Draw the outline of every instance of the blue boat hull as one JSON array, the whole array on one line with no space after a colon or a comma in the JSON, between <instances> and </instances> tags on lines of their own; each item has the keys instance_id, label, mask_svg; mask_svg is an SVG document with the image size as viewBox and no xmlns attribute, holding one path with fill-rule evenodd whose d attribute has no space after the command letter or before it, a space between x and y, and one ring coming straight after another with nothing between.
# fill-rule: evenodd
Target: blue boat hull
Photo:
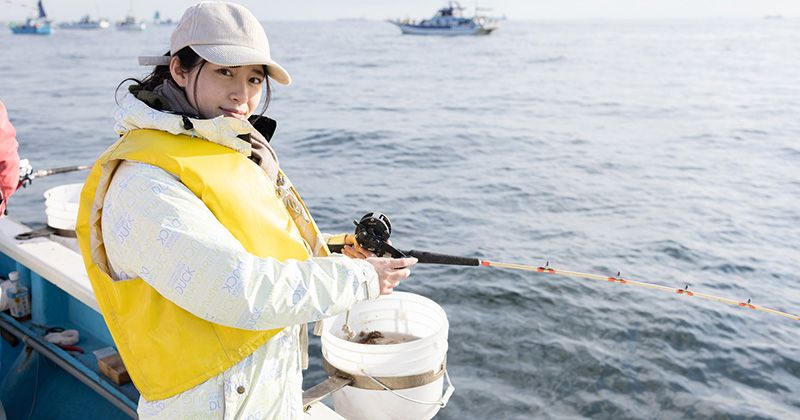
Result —
<instances>
[{"instance_id":1,"label":"blue boat hull","mask_svg":"<svg viewBox=\"0 0 800 420\"><path fill-rule=\"evenodd\" d=\"M52 28L49 26L38 27L24 26L13 26L9 29L15 34L43 35L50 35L52 32Z\"/></svg>"},{"instance_id":2,"label":"blue boat hull","mask_svg":"<svg viewBox=\"0 0 800 420\"><path fill-rule=\"evenodd\" d=\"M114 419L127 419L135 416L139 393L131 383L121 386L114 384L100 374L92 351L114 344L102 318L99 313L27 267L0 251L0 276L7 278L10 271L17 271L20 275L19 283L29 289L31 296L32 318L24 322L13 318L6 312L0 312L0 399L7 419L82 419L91 418ZM77 329L80 333L80 340L78 344L86 353L69 352L43 339L44 329L56 326L68 329Z\"/></svg>"}]
</instances>

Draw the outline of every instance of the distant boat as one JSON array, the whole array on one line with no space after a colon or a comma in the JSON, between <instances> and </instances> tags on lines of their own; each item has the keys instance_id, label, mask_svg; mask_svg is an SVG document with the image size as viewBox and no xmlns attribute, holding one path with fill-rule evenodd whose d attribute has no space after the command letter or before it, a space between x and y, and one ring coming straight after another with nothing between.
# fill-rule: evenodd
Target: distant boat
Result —
<instances>
[{"instance_id":1,"label":"distant boat","mask_svg":"<svg viewBox=\"0 0 800 420\"><path fill-rule=\"evenodd\" d=\"M92 20L89 15L84 15L79 21L75 22L65 22L58 25L60 29L83 29L87 30L100 29L106 29L110 27L110 22L106 19Z\"/></svg>"},{"instance_id":2,"label":"distant boat","mask_svg":"<svg viewBox=\"0 0 800 420\"><path fill-rule=\"evenodd\" d=\"M12 23L9 27L14 34L25 34L44 35L48 35L52 33L51 21L47 19L46 13L41 0L38 0L38 10L39 14L37 18L28 18L25 23Z\"/></svg>"},{"instance_id":3,"label":"distant boat","mask_svg":"<svg viewBox=\"0 0 800 420\"><path fill-rule=\"evenodd\" d=\"M153 17L153 21L152 21L154 25L172 25L176 23L171 19L169 18L165 19L161 19L160 12L156 10Z\"/></svg>"},{"instance_id":4,"label":"distant boat","mask_svg":"<svg viewBox=\"0 0 800 420\"><path fill-rule=\"evenodd\" d=\"M499 20L495 18L483 15L478 15L477 11L472 17L465 17L464 12L465 8L460 5L457 1L450 1L446 6L438 10L436 14L431 18L422 20L418 22L410 19L402 20L394 20L388 21L399 27L403 34L424 35L456 36L461 35L487 35L499 28Z\"/></svg>"},{"instance_id":5,"label":"distant boat","mask_svg":"<svg viewBox=\"0 0 800 420\"><path fill-rule=\"evenodd\" d=\"M146 26L145 22L137 21L135 17L127 15L124 20L116 23L117 30L124 31L141 31L145 30Z\"/></svg>"}]
</instances>

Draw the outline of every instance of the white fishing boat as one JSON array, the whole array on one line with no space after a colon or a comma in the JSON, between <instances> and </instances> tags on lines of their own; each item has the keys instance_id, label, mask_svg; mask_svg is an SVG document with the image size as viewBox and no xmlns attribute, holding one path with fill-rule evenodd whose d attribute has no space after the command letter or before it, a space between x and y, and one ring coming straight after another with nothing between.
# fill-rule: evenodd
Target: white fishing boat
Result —
<instances>
[{"instance_id":1,"label":"white fishing boat","mask_svg":"<svg viewBox=\"0 0 800 420\"><path fill-rule=\"evenodd\" d=\"M138 21L134 16L128 15L125 19L116 23L117 30L124 31L144 31L146 28L146 24L142 21Z\"/></svg>"},{"instance_id":2,"label":"white fishing boat","mask_svg":"<svg viewBox=\"0 0 800 420\"><path fill-rule=\"evenodd\" d=\"M84 15L79 21L75 22L63 22L58 25L60 29L74 29L87 30L106 29L110 27L110 23L109 20L102 18L98 20L94 20L88 15Z\"/></svg>"},{"instance_id":3,"label":"white fishing boat","mask_svg":"<svg viewBox=\"0 0 800 420\"><path fill-rule=\"evenodd\" d=\"M464 12L465 8L455 1L450 1L446 6L438 10L433 17L419 21L409 19L399 20L390 20L389 22L399 27L403 34L418 35L456 36L463 35L487 35L499 28L499 20L495 18L485 15L480 15L476 12L471 16L466 16Z\"/></svg>"}]
</instances>

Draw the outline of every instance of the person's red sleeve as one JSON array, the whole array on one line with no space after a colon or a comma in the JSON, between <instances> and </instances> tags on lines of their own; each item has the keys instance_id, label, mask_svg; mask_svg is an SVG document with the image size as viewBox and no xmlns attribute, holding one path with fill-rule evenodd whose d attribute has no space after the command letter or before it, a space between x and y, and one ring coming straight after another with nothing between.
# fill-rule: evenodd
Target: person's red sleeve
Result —
<instances>
[{"instance_id":1,"label":"person's red sleeve","mask_svg":"<svg viewBox=\"0 0 800 420\"><path fill-rule=\"evenodd\" d=\"M16 138L16 132L9 119L4 105L0 100L0 192L2 195L2 202L0 202L0 216L4 215L7 202L11 195L15 192L19 185L19 165L18 144Z\"/></svg>"}]
</instances>

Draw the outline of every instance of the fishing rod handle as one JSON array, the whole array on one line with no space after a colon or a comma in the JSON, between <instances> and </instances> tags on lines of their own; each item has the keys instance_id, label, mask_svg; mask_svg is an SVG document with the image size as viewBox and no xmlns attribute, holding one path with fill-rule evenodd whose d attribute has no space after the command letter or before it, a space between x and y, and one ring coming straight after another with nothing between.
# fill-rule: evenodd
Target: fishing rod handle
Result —
<instances>
[{"instance_id":1,"label":"fishing rod handle","mask_svg":"<svg viewBox=\"0 0 800 420\"><path fill-rule=\"evenodd\" d=\"M348 240L348 236L352 236L352 234L338 234L330 236L327 240L327 246L330 252L335 253L343 254L343 247L347 244Z\"/></svg>"},{"instance_id":2,"label":"fishing rod handle","mask_svg":"<svg viewBox=\"0 0 800 420\"><path fill-rule=\"evenodd\" d=\"M408 257L414 257L418 259L418 263L431 264L451 265L470 266L480 266L480 260L476 258L472 258L434 253L425 251L413 250L408 251L400 251ZM330 241L328 245L329 250L334 253L342 253L345 244L337 241Z\"/></svg>"},{"instance_id":3,"label":"fishing rod handle","mask_svg":"<svg viewBox=\"0 0 800 420\"><path fill-rule=\"evenodd\" d=\"M473 258L443 254L434 253L425 251L413 250L401 251L409 257L414 257L418 259L418 263L429 264L453 265L466 266L479 266L481 262L478 258Z\"/></svg>"}]
</instances>

